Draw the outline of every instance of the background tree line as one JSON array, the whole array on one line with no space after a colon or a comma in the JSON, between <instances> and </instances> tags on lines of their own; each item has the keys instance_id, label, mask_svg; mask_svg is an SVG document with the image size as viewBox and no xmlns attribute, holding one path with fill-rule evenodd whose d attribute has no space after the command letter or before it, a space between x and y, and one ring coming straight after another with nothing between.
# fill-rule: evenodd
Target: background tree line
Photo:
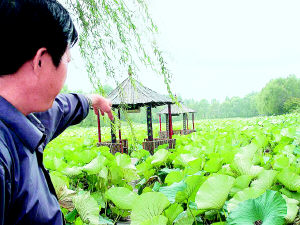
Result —
<instances>
[{"instance_id":1,"label":"background tree line","mask_svg":"<svg viewBox=\"0 0 300 225\"><path fill-rule=\"evenodd\" d=\"M291 75L286 78L273 79L269 82L266 85L260 92L256 93L254 92L249 94L242 98L240 97L231 97L233 98L226 97L225 101L221 102L215 99L210 102L204 99L199 101L191 100L185 100L184 102L187 106L196 110L197 111L196 118L199 119L220 118L243 117L250 117L264 115L270 116L271 115L278 115L297 111L300 112L300 79L293 75Z\"/></svg>"},{"instance_id":2,"label":"background tree line","mask_svg":"<svg viewBox=\"0 0 300 225\"><path fill-rule=\"evenodd\" d=\"M193 109L198 112L195 115L195 119L209 119L222 118L245 117L251 117L263 115L277 115L295 112L300 112L300 79L293 75L291 75L286 78L273 79L269 82L266 85L260 92L256 93L254 92L249 94L244 97L228 97L222 102L215 99L209 101L205 99L200 100L190 99L182 99L179 95L178 99L188 107ZM127 114L123 111L121 120L131 119L130 120L135 123L146 123L146 113L145 108L141 108L140 113L135 113ZM94 113L89 113L88 117L79 125L86 127L89 126L97 126L97 119ZM166 106L163 106L152 109L153 121L157 123L159 120L157 113ZM106 93L109 93L114 89L106 84L103 88ZM182 116L174 116L172 120L177 121L182 120ZM65 93L71 92L66 85L61 92ZM107 120L101 121L101 124L105 126L109 124ZM162 121L164 122L166 118L162 117Z\"/></svg>"}]
</instances>

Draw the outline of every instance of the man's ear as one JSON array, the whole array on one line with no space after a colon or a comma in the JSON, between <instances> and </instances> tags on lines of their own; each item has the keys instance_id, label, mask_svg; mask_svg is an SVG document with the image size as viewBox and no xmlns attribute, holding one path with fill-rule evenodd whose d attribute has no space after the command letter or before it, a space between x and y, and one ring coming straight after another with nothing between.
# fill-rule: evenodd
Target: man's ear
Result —
<instances>
[{"instance_id":1,"label":"man's ear","mask_svg":"<svg viewBox=\"0 0 300 225\"><path fill-rule=\"evenodd\" d=\"M38 49L38 50L32 61L33 70L36 72L38 72L41 67L43 64L43 56L46 52L47 54L47 49L43 47L43 48Z\"/></svg>"}]
</instances>

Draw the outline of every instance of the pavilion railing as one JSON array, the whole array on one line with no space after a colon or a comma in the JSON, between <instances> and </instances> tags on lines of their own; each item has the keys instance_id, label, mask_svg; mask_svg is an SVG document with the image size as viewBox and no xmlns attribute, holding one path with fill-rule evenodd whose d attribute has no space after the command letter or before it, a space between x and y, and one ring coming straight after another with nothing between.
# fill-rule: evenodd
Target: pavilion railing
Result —
<instances>
[{"instance_id":1,"label":"pavilion railing","mask_svg":"<svg viewBox=\"0 0 300 225\"><path fill-rule=\"evenodd\" d=\"M147 140L149 139L144 139L143 145L143 149L147 150L151 153L149 154L154 154L154 150L159 146L161 145L168 144L168 148L173 149L175 148L176 143L176 139L169 139L163 138L165 139L160 138L156 138L151 141Z\"/></svg>"},{"instance_id":2,"label":"pavilion railing","mask_svg":"<svg viewBox=\"0 0 300 225\"><path fill-rule=\"evenodd\" d=\"M186 135L191 133L196 132L196 130L190 129L188 130L173 130L173 134L176 135ZM159 138L164 139L168 137L168 135L167 131L159 131Z\"/></svg>"},{"instance_id":3,"label":"pavilion railing","mask_svg":"<svg viewBox=\"0 0 300 225\"><path fill-rule=\"evenodd\" d=\"M128 154L128 140L126 139L122 139L122 145L119 140L116 140L116 143L113 143L110 141L97 143L98 148L99 147L102 146L106 146L110 148L110 152L113 154L114 154L118 152L122 153L122 149L124 154L125 153Z\"/></svg>"}]
</instances>

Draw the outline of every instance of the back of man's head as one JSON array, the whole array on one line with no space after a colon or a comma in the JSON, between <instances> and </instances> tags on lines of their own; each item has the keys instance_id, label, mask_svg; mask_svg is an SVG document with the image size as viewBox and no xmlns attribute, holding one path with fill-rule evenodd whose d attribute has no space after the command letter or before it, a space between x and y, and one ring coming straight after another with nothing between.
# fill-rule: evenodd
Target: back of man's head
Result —
<instances>
[{"instance_id":1,"label":"back of man's head","mask_svg":"<svg viewBox=\"0 0 300 225\"><path fill-rule=\"evenodd\" d=\"M52 58L53 62L56 67L58 66L62 57L68 46L71 46L76 43L78 35L70 16L66 9L59 3L55 0L0 0L0 76L15 73L26 62L34 57L38 49L45 47Z\"/></svg>"}]
</instances>

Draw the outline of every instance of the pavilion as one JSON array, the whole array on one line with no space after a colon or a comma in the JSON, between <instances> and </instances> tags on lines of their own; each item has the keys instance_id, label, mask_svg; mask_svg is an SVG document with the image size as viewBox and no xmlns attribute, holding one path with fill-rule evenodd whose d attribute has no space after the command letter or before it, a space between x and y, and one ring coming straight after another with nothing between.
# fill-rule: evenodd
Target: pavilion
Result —
<instances>
[{"instance_id":1,"label":"pavilion","mask_svg":"<svg viewBox=\"0 0 300 225\"><path fill-rule=\"evenodd\" d=\"M169 132L169 127L171 127L171 133L174 134L179 134L184 135L189 134L193 132L195 132L194 118L194 114L197 112L194 110L189 108L182 104L178 105L176 104L172 104L171 107L171 117L174 116L179 116L181 113L183 116L183 129L181 130L173 130L173 125L170 126L168 117L169 117L168 113L168 109L167 107L163 109L159 112L157 113L159 116L160 129L159 136L160 138L164 138L166 137L168 132ZM161 120L161 116L164 115L166 116L166 131L162 131ZM189 116L190 112L192 115L192 129L189 129Z\"/></svg>"},{"instance_id":2,"label":"pavilion","mask_svg":"<svg viewBox=\"0 0 300 225\"><path fill-rule=\"evenodd\" d=\"M129 74L128 78L127 78L115 89L108 95L108 99L112 100L112 110L118 110L118 115L119 121L121 118L121 109L129 112L139 112L141 107L146 107L147 124L147 128L148 138L145 139L143 143L143 148L147 150L153 154L154 149L163 144L168 144L169 148L174 148L176 140L172 138L171 126L169 129L169 133L163 138L153 138L152 119L152 108L158 106L167 105L168 114L168 123L170 127L172 123L171 109L172 99L156 92L144 86L138 81ZM118 152L122 152L128 153L128 139L122 139L121 131L121 127L119 127L118 141L116 136L115 121L111 121L111 141L107 142L101 142L101 133L100 118L98 115L98 140L99 138L98 146L108 146L111 150L112 153Z\"/></svg>"}]
</instances>

